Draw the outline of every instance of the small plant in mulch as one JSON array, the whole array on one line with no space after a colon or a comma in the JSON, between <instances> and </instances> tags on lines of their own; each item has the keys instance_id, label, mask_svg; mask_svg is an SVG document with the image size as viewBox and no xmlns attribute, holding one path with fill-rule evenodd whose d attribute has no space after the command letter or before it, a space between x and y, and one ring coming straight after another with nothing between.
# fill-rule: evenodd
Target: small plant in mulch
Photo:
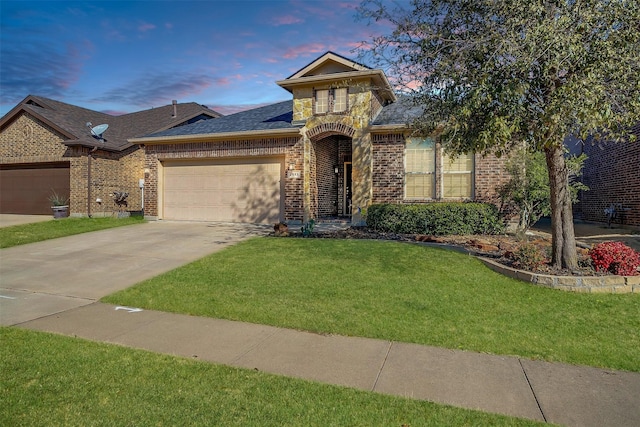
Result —
<instances>
[{"instance_id":1,"label":"small plant in mulch","mask_svg":"<svg viewBox=\"0 0 640 427\"><path fill-rule=\"evenodd\" d=\"M620 242L604 242L594 246L588 253L591 258L596 271L606 271L618 275L630 276L639 274L638 269L640 266L640 254L631 248Z\"/></svg>"},{"instance_id":2,"label":"small plant in mulch","mask_svg":"<svg viewBox=\"0 0 640 427\"><path fill-rule=\"evenodd\" d=\"M542 249L537 245L533 243L523 243L512 254L514 267L532 271L537 271L544 265L548 263L548 258Z\"/></svg>"},{"instance_id":3,"label":"small plant in mulch","mask_svg":"<svg viewBox=\"0 0 640 427\"><path fill-rule=\"evenodd\" d=\"M285 237L289 235L289 231L288 226L287 224L283 222L279 222L279 223L274 224L274 235L276 236Z\"/></svg>"}]
</instances>

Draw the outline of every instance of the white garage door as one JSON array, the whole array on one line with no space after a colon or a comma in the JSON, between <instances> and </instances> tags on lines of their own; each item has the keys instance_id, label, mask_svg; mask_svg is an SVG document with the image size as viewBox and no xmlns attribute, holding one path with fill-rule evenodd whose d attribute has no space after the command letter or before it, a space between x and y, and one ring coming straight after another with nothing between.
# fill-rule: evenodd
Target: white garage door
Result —
<instances>
[{"instance_id":1,"label":"white garage door","mask_svg":"<svg viewBox=\"0 0 640 427\"><path fill-rule=\"evenodd\" d=\"M163 167L163 218L177 220L191 220L260 223L274 223L281 220L282 205L281 194L281 175L283 171L283 159L269 158L271 159L238 159L218 161L164 162Z\"/></svg>"}]
</instances>

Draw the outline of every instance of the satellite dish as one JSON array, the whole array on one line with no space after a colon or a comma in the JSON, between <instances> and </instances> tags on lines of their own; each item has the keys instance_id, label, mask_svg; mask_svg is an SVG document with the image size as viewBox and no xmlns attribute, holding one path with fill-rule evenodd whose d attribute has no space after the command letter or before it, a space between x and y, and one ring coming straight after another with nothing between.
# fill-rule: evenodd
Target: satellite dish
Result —
<instances>
[{"instance_id":1,"label":"satellite dish","mask_svg":"<svg viewBox=\"0 0 640 427\"><path fill-rule=\"evenodd\" d=\"M92 127L92 126L91 122L87 122L86 124L90 129L92 136L98 139L102 142L104 142L103 135L103 134L107 129L110 126L107 124L103 124Z\"/></svg>"}]
</instances>

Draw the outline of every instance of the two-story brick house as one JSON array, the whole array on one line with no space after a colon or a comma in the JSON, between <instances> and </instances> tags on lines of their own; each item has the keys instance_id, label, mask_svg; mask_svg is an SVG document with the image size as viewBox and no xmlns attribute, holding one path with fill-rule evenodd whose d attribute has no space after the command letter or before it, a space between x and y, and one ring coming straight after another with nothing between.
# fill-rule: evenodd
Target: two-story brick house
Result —
<instances>
[{"instance_id":1,"label":"two-story brick house","mask_svg":"<svg viewBox=\"0 0 640 427\"><path fill-rule=\"evenodd\" d=\"M251 222L302 222L308 220L352 215L354 223L360 221L364 209L373 203L420 203L449 200L497 201L496 189L506 178L502 160L492 156L464 155L452 160L444 154L437 139L414 136L407 124L421 111L405 99L398 99L383 71L370 68L334 53L328 52L288 77L275 83L292 94L290 100L191 125L170 129L143 137L129 139L130 143L145 146L145 213L147 217L164 219Z\"/></svg>"},{"instance_id":2,"label":"two-story brick house","mask_svg":"<svg viewBox=\"0 0 640 427\"><path fill-rule=\"evenodd\" d=\"M118 208L110 195L115 191L129 193L127 210L141 210L144 196L139 184L144 175L145 154L138 145L128 142L130 138L178 126L219 117L219 113L195 103L180 103L123 115L115 116L87 109L42 97L29 95L0 119L0 213L31 214L52 214L48 197L54 191L69 201L71 215L109 214ZM91 128L101 124L110 125L101 138L92 135Z\"/></svg>"}]
</instances>

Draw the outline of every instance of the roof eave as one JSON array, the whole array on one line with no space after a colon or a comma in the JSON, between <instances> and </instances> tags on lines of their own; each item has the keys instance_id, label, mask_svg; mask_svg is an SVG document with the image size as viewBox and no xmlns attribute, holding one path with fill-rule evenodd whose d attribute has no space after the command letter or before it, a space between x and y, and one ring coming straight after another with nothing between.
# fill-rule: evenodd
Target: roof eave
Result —
<instances>
[{"instance_id":1,"label":"roof eave","mask_svg":"<svg viewBox=\"0 0 640 427\"><path fill-rule=\"evenodd\" d=\"M382 70L376 69L371 70L356 71L341 73L326 74L303 77L292 79L288 79L276 81L276 84L291 92L293 87L319 83L325 83L338 80L346 80L354 78L366 78L368 77L374 79L379 86L382 92L385 93L388 98L391 102L395 102L397 99L386 76Z\"/></svg>"},{"instance_id":2,"label":"roof eave","mask_svg":"<svg viewBox=\"0 0 640 427\"><path fill-rule=\"evenodd\" d=\"M10 122L22 112L27 113L35 117L39 120L48 125L60 133L64 136L70 139L78 137L71 133L57 124L48 119L40 114L27 107L26 102L30 99L34 98L31 96L27 96L21 103L17 105L4 116L2 118L0 121L0 129L4 129Z\"/></svg>"},{"instance_id":3,"label":"roof eave","mask_svg":"<svg viewBox=\"0 0 640 427\"><path fill-rule=\"evenodd\" d=\"M405 123L399 124L392 124L376 125L372 125L369 130L373 133L379 133L393 131L403 131L410 130L411 126Z\"/></svg>"},{"instance_id":4,"label":"roof eave","mask_svg":"<svg viewBox=\"0 0 640 427\"><path fill-rule=\"evenodd\" d=\"M134 138L128 139L128 143L135 144L155 145L160 144L183 143L196 142L217 141L227 139L272 137L284 137L300 135L300 131L298 127L292 128L264 130L212 133L188 135L163 136Z\"/></svg>"},{"instance_id":5,"label":"roof eave","mask_svg":"<svg viewBox=\"0 0 640 427\"><path fill-rule=\"evenodd\" d=\"M116 148L110 146L106 146L103 144L96 141L95 143L89 141L79 140L68 140L63 142L65 146L72 147L77 147L96 148L100 150L105 151L116 153L121 152L126 149L132 146L134 144L128 144L125 146Z\"/></svg>"}]
</instances>

